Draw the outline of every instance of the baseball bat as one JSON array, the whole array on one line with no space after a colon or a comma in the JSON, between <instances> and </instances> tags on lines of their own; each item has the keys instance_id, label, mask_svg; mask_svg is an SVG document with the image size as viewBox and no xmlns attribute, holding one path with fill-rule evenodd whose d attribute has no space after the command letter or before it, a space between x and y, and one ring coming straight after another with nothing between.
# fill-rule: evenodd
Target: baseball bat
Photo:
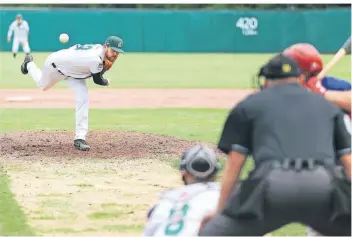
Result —
<instances>
[{"instance_id":1,"label":"baseball bat","mask_svg":"<svg viewBox=\"0 0 352 237\"><path fill-rule=\"evenodd\" d=\"M323 79L327 72L331 70L332 67L344 56L351 53L351 35L344 44L334 56L330 61L317 76L318 80L319 80Z\"/></svg>"}]
</instances>

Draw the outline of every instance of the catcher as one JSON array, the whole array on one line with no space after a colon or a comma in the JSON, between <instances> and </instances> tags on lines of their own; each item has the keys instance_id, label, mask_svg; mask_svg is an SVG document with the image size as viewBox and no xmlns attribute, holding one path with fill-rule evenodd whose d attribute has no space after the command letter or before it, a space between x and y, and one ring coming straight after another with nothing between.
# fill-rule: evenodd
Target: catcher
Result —
<instances>
[{"instance_id":1,"label":"catcher","mask_svg":"<svg viewBox=\"0 0 352 237\"><path fill-rule=\"evenodd\" d=\"M92 77L95 84L103 86L109 86L109 81L102 76L106 71L110 70L120 53L124 53L123 48L123 40L116 36L109 36L106 40L104 44L84 44L86 45L77 44L69 48L57 51L49 55L45 62L41 71L33 61L33 56L29 55L26 56L21 67L22 74L29 74L36 84L42 91L46 91L53 87L57 82L65 80L74 93L76 104L76 114L75 112L76 125L74 145L77 149L85 151L91 148L86 142L86 136L88 132L88 114L89 106L88 89L86 79Z\"/></svg>"}]
</instances>

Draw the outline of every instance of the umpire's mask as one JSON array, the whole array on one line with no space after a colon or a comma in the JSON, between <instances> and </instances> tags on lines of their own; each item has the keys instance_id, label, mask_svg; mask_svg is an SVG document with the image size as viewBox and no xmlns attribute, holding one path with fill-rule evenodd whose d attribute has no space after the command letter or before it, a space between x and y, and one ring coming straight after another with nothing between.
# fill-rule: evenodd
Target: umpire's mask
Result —
<instances>
[{"instance_id":1,"label":"umpire's mask","mask_svg":"<svg viewBox=\"0 0 352 237\"><path fill-rule=\"evenodd\" d=\"M220 166L217 162L216 154L213 150L205 146L201 145L196 145L185 151L181 157L180 165L179 169L188 173L197 180L202 182L207 181L216 174L220 167Z\"/></svg>"},{"instance_id":2,"label":"umpire's mask","mask_svg":"<svg viewBox=\"0 0 352 237\"><path fill-rule=\"evenodd\" d=\"M265 84L264 70L264 67L261 67L257 75L254 75L252 78L252 84L255 89L258 88L261 90L265 88L264 84Z\"/></svg>"}]
</instances>

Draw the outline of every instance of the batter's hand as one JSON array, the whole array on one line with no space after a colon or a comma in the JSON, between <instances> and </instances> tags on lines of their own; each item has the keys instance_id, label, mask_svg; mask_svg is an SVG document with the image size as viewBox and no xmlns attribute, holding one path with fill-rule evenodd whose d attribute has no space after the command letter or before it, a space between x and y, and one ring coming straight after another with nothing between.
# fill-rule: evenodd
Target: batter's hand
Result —
<instances>
[{"instance_id":1,"label":"batter's hand","mask_svg":"<svg viewBox=\"0 0 352 237\"><path fill-rule=\"evenodd\" d=\"M308 81L304 84L304 88L305 87L309 90L319 94L324 95L327 90L323 86L318 78L314 77L312 77L308 79Z\"/></svg>"},{"instance_id":2,"label":"batter's hand","mask_svg":"<svg viewBox=\"0 0 352 237\"><path fill-rule=\"evenodd\" d=\"M8 37L7 41L8 39L8 42L11 42L11 37Z\"/></svg>"}]
</instances>

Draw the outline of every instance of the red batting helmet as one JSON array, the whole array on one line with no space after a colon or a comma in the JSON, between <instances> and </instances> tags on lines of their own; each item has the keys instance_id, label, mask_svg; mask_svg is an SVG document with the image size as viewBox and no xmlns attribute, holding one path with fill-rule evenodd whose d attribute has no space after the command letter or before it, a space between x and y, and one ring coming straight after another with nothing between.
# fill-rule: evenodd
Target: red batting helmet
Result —
<instances>
[{"instance_id":1,"label":"red batting helmet","mask_svg":"<svg viewBox=\"0 0 352 237\"><path fill-rule=\"evenodd\" d=\"M318 51L313 45L306 43L300 43L292 45L283 51L283 54L295 60L299 65L303 73L311 75L315 75L319 73L323 68L323 62L319 52Z\"/></svg>"}]
</instances>

